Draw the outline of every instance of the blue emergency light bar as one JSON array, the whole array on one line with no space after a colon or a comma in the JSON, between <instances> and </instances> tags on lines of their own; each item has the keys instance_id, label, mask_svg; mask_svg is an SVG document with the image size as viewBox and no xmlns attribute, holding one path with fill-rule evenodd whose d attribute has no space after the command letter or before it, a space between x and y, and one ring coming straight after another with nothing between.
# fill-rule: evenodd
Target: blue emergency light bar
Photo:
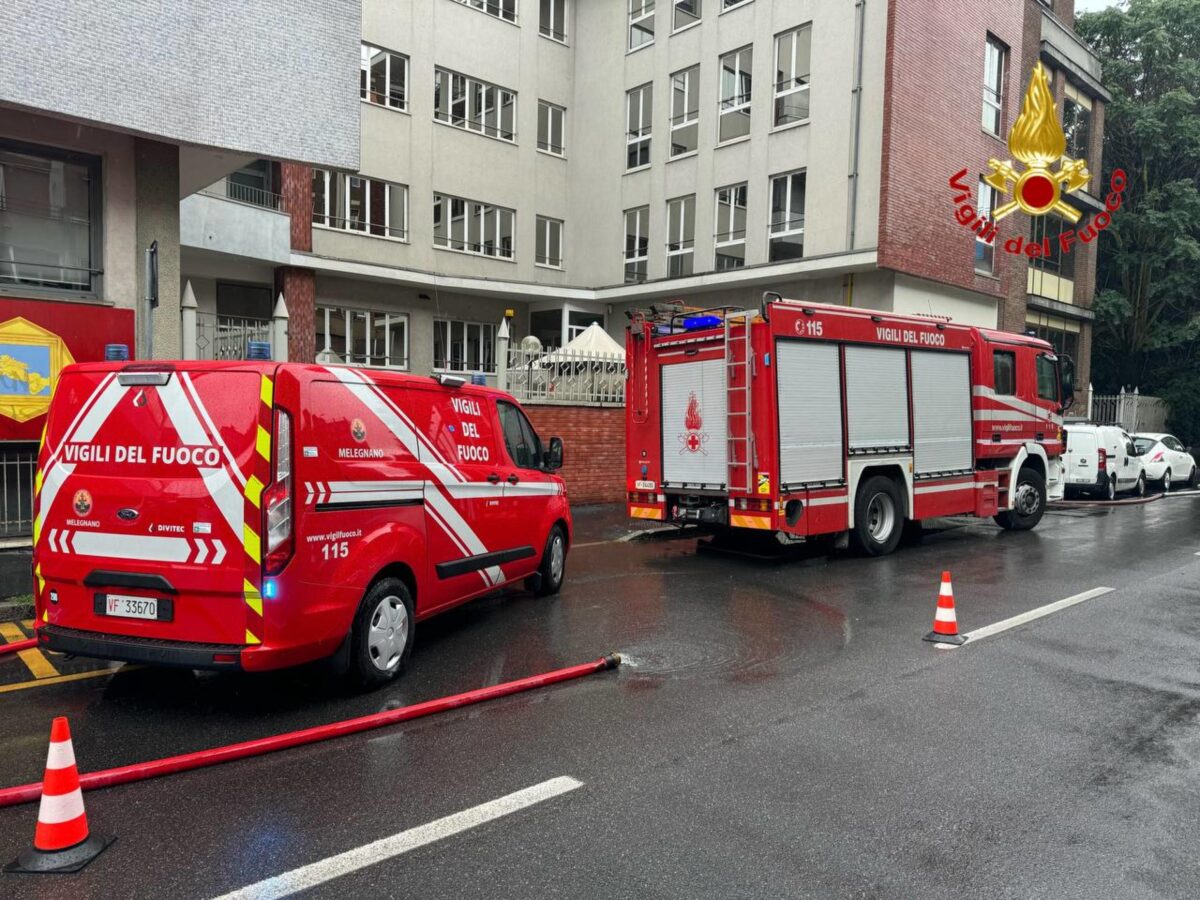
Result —
<instances>
[{"instance_id":1,"label":"blue emergency light bar","mask_svg":"<svg viewBox=\"0 0 1200 900\"><path fill-rule=\"evenodd\" d=\"M269 342L263 341L249 341L247 345L247 351L246 356L247 360L271 360L271 346Z\"/></svg>"},{"instance_id":2,"label":"blue emergency light bar","mask_svg":"<svg viewBox=\"0 0 1200 900\"><path fill-rule=\"evenodd\" d=\"M105 345L105 361L126 361L129 357L129 352L127 344L114 343Z\"/></svg>"},{"instance_id":3,"label":"blue emergency light bar","mask_svg":"<svg viewBox=\"0 0 1200 900\"><path fill-rule=\"evenodd\" d=\"M711 328L719 326L722 320L718 316L710 315L704 315L702 316L688 317L683 319L683 326L685 330L693 330Z\"/></svg>"}]
</instances>

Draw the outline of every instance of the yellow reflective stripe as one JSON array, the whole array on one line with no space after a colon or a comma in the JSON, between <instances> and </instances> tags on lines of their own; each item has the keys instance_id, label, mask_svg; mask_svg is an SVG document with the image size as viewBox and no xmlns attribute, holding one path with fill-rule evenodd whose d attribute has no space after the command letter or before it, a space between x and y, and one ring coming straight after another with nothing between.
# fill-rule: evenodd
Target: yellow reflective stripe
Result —
<instances>
[{"instance_id":1,"label":"yellow reflective stripe","mask_svg":"<svg viewBox=\"0 0 1200 900\"><path fill-rule=\"evenodd\" d=\"M34 517L32 533L32 545L36 547L38 543L40 532L40 515Z\"/></svg>"},{"instance_id":2,"label":"yellow reflective stripe","mask_svg":"<svg viewBox=\"0 0 1200 900\"><path fill-rule=\"evenodd\" d=\"M247 498L255 507L259 507L261 494L264 489L264 485L253 475L248 479L244 494Z\"/></svg>"},{"instance_id":3,"label":"yellow reflective stripe","mask_svg":"<svg viewBox=\"0 0 1200 900\"><path fill-rule=\"evenodd\" d=\"M246 553L257 563L261 562L261 548L260 539L257 533L248 525L244 525L244 533L243 540Z\"/></svg>"},{"instance_id":4,"label":"yellow reflective stripe","mask_svg":"<svg viewBox=\"0 0 1200 900\"><path fill-rule=\"evenodd\" d=\"M270 378L265 375L261 376L260 396L263 404L271 406L273 402L273 384Z\"/></svg>"},{"instance_id":5,"label":"yellow reflective stripe","mask_svg":"<svg viewBox=\"0 0 1200 900\"><path fill-rule=\"evenodd\" d=\"M40 562L35 568L35 577L37 578L39 593L44 592L45 580L41 574Z\"/></svg>"},{"instance_id":6,"label":"yellow reflective stripe","mask_svg":"<svg viewBox=\"0 0 1200 900\"><path fill-rule=\"evenodd\" d=\"M252 609L261 617L263 613L262 597L252 597L248 596L245 598L248 606Z\"/></svg>"},{"instance_id":7,"label":"yellow reflective stripe","mask_svg":"<svg viewBox=\"0 0 1200 900\"><path fill-rule=\"evenodd\" d=\"M269 432L260 425L257 428L257 434L256 445L258 453L266 460L270 461L271 439Z\"/></svg>"},{"instance_id":8,"label":"yellow reflective stripe","mask_svg":"<svg viewBox=\"0 0 1200 900\"><path fill-rule=\"evenodd\" d=\"M255 636L252 632L247 629L245 632L245 644L261 644L261 639Z\"/></svg>"},{"instance_id":9,"label":"yellow reflective stripe","mask_svg":"<svg viewBox=\"0 0 1200 900\"><path fill-rule=\"evenodd\" d=\"M730 524L735 527L739 527L759 529L772 529L772 523L769 516L750 516L734 514L730 516Z\"/></svg>"},{"instance_id":10,"label":"yellow reflective stripe","mask_svg":"<svg viewBox=\"0 0 1200 900\"><path fill-rule=\"evenodd\" d=\"M253 585L248 579L244 579L244 594L258 594L258 588Z\"/></svg>"},{"instance_id":11,"label":"yellow reflective stripe","mask_svg":"<svg viewBox=\"0 0 1200 900\"><path fill-rule=\"evenodd\" d=\"M48 609L45 609L43 612L42 620L44 623L48 623Z\"/></svg>"},{"instance_id":12,"label":"yellow reflective stripe","mask_svg":"<svg viewBox=\"0 0 1200 900\"><path fill-rule=\"evenodd\" d=\"M36 470L34 483L35 489L35 495L40 493L43 482L43 473L40 467Z\"/></svg>"}]
</instances>

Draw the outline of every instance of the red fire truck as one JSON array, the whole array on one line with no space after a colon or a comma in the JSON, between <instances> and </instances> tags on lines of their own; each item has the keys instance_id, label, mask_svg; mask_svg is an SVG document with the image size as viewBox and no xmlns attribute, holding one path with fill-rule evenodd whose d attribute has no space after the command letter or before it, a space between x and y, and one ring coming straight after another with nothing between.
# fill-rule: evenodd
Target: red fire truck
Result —
<instances>
[{"instance_id":1,"label":"red fire truck","mask_svg":"<svg viewBox=\"0 0 1200 900\"><path fill-rule=\"evenodd\" d=\"M634 313L627 337L627 488L630 517L706 525L717 531L760 530L796 539L845 534L867 555L885 555L897 546L905 523L951 515L992 516L1004 529L1025 530L1039 523L1048 500L1061 498L1064 484L1062 414L1071 402L1070 361L1037 338L921 317L787 300L767 293L759 310Z\"/></svg>"}]
</instances>

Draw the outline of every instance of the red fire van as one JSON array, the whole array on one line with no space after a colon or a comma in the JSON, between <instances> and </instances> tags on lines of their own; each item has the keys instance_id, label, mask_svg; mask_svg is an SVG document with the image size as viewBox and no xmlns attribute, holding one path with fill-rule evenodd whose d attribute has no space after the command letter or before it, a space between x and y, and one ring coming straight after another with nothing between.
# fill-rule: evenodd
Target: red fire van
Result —
<instances>
[{"instance_id":1,"label":"red fire van","mask_svg":"<svg viewBox=\"0 0 1200 900\"><path fill-rule=\"evenodd\" d=\"M553 437L546 448L513 398L450 375L430 377L299 364L175 362L87 364L65 368L51 405L36 478L34 549L36 606L41 644L51 650L103 658L198 668L262 670L289 666L339 653L367 684L388 681L401 670L412 648L415 622L520 580L540 595L558 592L573 528L564 483L554 472L562 463L562 442Z\"/></svg>"}]
</instances>

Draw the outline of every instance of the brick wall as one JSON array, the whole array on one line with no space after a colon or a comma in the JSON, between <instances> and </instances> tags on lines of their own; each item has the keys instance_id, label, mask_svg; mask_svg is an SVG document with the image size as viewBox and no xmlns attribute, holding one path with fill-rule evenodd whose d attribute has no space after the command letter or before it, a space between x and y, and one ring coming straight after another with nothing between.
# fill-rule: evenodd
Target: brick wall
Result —
<instances>
[{"instance_id":1,"label":"brick wall","mask_svg":"<svg viewBox=\"0 0 1200 900\"><path fill-rule=\"evenodd\" d=\"M565 464L560 472L567 484L569 498L573 504L619 502L623 500L625 481L625 408L608 408L525 405L524 409L543 441L555 436L563 438Z\"/></svg>"},{"instance_id":2,"label":"brick wall","mask_svg":"<svg viewBox=\"0 0 1200 900\"><path fill-rule=\"evenodd\" d=\"M312 270L294 267L280 267L275 270L275 291L283 294L288 311L288 361L310 363L315 362L315 274Z\"/></svg>"},{"instance_id":3,"label":"brick wall","mask_svg":"<svg viewBox=\"0 0 1200 900\"><path fill-rule=\"evenodd\" d=\"M886 74L879 247L879 266L994 296L1001 306L1001 328L1023 323L1023 304L1019 316L1007 316L1004 309L1011 285L1019 284L1023 299L1026 263L998 248L1014 234L1028 234L1028 217L1013 214L999 224L994 278L974 274L974 234L956 222L948 178L966 166L973 189L991 157L1008 159L1007 133L1018 112L1024 83L1023 56L1023 0L1001 0L987 4L954 0L894 0L888 6L889 25L885 65ZM1001 137L992 136L981 128L981 102L985 43L990 33L1009 46Z\"/></svg>"},{"instance_id":4,"label":"brick wall","mask_svg":"<svg viewBox=\"0 0 1200 900\"><path fill-rule=\"evenodd\" d=\"M312 217L313 209L312 186L312 168L294 163L282 163L281 168L280 190L283 210L289 214L291 219L291 246L292 250L312 251Z\"/></svg>"}]
</instances>

